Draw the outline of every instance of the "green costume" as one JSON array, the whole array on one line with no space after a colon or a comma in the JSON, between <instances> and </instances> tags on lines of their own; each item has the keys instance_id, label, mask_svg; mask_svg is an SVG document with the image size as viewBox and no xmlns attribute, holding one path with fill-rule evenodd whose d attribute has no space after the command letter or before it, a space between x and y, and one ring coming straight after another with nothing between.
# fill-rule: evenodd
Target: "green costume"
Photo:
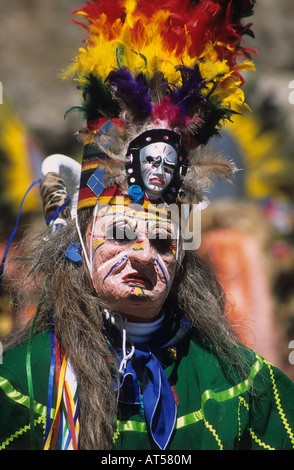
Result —
<instances>
[{"instance_id":1,"label":"green costume","mask_svg":"<svg viewBox=\"0 0 294 470\"><path fill-rule=\"evenodd\" d=\"M172 387L177 405L177 415L174 432L166 450L222 449L226 450L241 449L294 449L294 385L287 376L252 351L245 351L251 362L247 378L242 380L232 373L231 369L224 361L220 361L213 348L208 348L197 338L190 334L178 344L176 355L167 354L165 360L165 371ZM27 341L5 353L0 371L0 414L1 418L0 449L30 449L30 403L26 367ZM34 389L34 397L35 449L42 449L44 445L44 436L50 364L50 335L47 330L35 336L31 354L31 366ZM114 433L114 445L116 449L132 450L136 449L147 450L154 449L143 414L137 408L134 415L130 415L132 407L119 408L117 429ZM56 405L56 389L52 400Z\"/></svg>"}]
</instances>

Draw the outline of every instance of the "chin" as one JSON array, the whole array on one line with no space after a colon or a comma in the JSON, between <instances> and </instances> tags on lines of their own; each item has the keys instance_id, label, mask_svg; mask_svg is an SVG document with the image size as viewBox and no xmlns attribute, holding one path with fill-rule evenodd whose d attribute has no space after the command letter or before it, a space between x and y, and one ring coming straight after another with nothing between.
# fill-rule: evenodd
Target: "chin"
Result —
<instances>
[{"instance_id":1,"label":"chin","mask_svg":"<svg viewBox=\"0 0 294 470\"><path fill-rule=\"evenodd\" d=\"M155 304L153 298L148 297L148 295L142 296L138 296L130 294L123 302L121 301L114 306L109 308L124 315L131 320L136 321L135 319L138 318L138 313L141 321L149 321L159 313L160 309L160 305Z\"/></svg>"},{"instance_id":2,"label":"chin","mask_svg":"<svg viewBox=\"0 0 294 470\"><path fill-rule=\"evenodd\" d=\"M137 316L138 312L137 308L140 308L140 317L144 318L149 319L154 316L155 310L157 315L161 308L162 304L162 299L157 299L153 292L143 289L139 287L132 287L122 292L121 291L119 296L115 296L110 299L109 294L104 296L103 295L105 304L107 304L109 309L127 316L133 317Z\"/></svg>"},{"instance_id":3,"label":"chin","mask_svg":"<svg viewBox=\"0 0 294 470\"><path fill-rule=\"evenodd\" d=\"M150 309L153 305L154 299L146 293L142 294L142 293L137 294L133 293L131 293L127 296L128 297L124 299L123 306L121 300L119 303L119 308L121 309L125 309L128 313L132 307L132 306L141 305L149 306Z\"/></svg>"}]
</instances>

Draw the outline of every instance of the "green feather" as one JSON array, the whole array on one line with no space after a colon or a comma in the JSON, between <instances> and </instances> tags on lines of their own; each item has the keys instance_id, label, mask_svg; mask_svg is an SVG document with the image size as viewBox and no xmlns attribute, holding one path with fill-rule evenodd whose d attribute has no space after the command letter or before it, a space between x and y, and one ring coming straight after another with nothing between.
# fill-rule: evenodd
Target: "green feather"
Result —
<instances>
[{"instance_id":1,"label":"green feather","mask_svg":"<svg viewBox=\"0 0 294 470\"><path fill-rule=\"evenodd\" d=\"M119 110L118 106L114 101L111 93L105 85L101 78L91 74L85 78L85 84L78 86L82 94L82 106L79 108L86 120L98 119L100 117L106 117L113 118L118 116Z\"/></svg>"}]
</instances>

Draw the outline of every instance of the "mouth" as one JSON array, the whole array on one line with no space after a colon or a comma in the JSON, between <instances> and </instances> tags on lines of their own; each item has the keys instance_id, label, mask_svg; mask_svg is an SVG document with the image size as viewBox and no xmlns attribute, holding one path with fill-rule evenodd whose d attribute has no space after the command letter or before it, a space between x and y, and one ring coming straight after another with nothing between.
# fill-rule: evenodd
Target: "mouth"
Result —
<instances>
[{"instance_id":1,"label":"mouth","mask_svg":"<svg viewBox=\"0 0 294 470\"><path fill-rule=\"evenodd\" d=\"M147 276L144 274L134 272L124 276L123 281L135 287L139 286L143 286L148 289L152 289L153 287L153 283L151 279Z\"/></svg>"},{"instance_id":2,"label":"mouth","mask_svg":"<svg viewBox=\"0 0 294 470\"><path fill-rule=\"evenodd\" d=\"M162 179L158 178L151 178L149 181L149 183L154 184L160 185L160 186L164 185L164 181Z\"/></svg>"}]
</instances>

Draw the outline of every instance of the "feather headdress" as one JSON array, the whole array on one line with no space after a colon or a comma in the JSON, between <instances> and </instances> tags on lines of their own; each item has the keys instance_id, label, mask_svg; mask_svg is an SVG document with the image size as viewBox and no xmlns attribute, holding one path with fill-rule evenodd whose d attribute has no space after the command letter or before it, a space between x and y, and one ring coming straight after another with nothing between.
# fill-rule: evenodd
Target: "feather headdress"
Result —
<instances>
[{"instance_id":1,"label":"feather headdress","mask_svg":"<svg viewBox=\"0 0 294 470\"><path fill-rule=\"evenodd\" d=\"M130 143L136 136L153 129L166 129L176 134L187 153L186 167L182 174L182 181L191 163L198 160L194 157L190 158L190 154L200 145L205 145L219 130L226 120L230 120L237 107L246 107L242 86L244 82L241 72L255 68L250 58L252 50L245 46L244 35L253 35L250 23L242 24L242 20L253 13L254 0L155 0L151 2L147 0L94 0L86 2L82 8L73 12L80 18L72 21L86 28L87 36L84 46L64 73L65 77L74 77L82 94L81 110L87 123L84 133L85 142L92 149L90 154L100 154L100 162L113 184L117 177L117 168L124 165ZM217 162L218 169L220 164L218 157Z\"/></svg>"}]
</instances>

